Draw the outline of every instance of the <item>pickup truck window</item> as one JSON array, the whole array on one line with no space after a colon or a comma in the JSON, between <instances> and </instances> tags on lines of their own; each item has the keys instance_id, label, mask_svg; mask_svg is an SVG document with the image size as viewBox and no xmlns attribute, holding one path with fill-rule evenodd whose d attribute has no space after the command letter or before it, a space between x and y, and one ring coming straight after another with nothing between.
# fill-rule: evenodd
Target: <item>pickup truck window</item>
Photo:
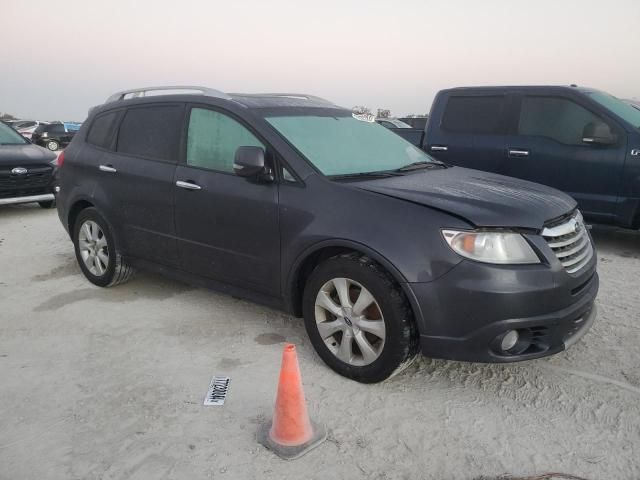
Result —
<instances>
[{"instance_id":1,"label":"pickup truck window","mask_svg":"<svg viewBox=\"0 0 640 480\"><path fill-rule=\"evenodd\" d=\"M266 117L267 121L325 175L348 175L393 170L418 162L433 162L432 158L402 138L381 125L356 119L351 116L306 116L286 116Z\"/></svg>"},{"instance_id":2,"label":"pickup truck window","mask_svg":"<svg viewBox=\"0 0 640 480\"><path fill-rule=\"evenodd\" d=\"M235 153L239 146L254 146L265 147L251 132L237 121L222 113L212 110L200 108L193 108L190 115L187 144L187 164L218 171L232 173Z\"/></svg>"},{"instance_id":3,"label":"pickup truck window","mask_svg":"<svg viewBox=\"0 0 640 480\"><path fill-rule=\"evenodd\" d=\"M574 145L584 145L582 139L585 126L590 123L603 122L599 117L571 100L559 97L525 96L522 100L518 129L518 135L540 136L552 139L563 144Z\"/></svg>"},{"instance_id":4,"label":"pickup truck window","mask_svg":"<svg viewBox=\"0 0 640 480\"><path fill-rule=\"evenodd\" d=\"M592 92L587 92L586 95L617 115L622 118L636 128L640 128L640 110L627 103L622 101L615 97L603 92L596 91Z\"/></svg>"},{"instance_id":5,"label":"pickup truck window","mask_svg":"<svg viewBox=\"0 0 640 480\"><path fill-rule=\"evenodd\" d=\"M442 128L451 132L471 134L497 134L501 133L501 125L502 113L504 109L505 100L505 96L452 96L448 99L442 121Z\"/></svg>"}]
</instances>

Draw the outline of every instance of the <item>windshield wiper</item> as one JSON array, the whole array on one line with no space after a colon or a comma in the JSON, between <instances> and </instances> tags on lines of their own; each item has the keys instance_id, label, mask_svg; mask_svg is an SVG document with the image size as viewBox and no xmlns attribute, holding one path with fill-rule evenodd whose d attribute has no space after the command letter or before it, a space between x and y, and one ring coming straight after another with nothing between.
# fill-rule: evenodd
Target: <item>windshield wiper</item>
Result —
<instances>
[{"instance_id":1,"label":"windshield wiper","mask_svg":"<svg viewBox=\"0 0 640 480\"><path fill-rule=\"evenodd\" d=\"M443 162L437 161L418 161L401 167L396 170L398 172L404 172L422 169L434 168L435 167L446 168L449 166Z\"/></svg>"},{"instance_id":2,"label":"windshield wiper","mask_svg":"<svg viewBox=\"0 0 640 480\"><path fill-rule=\"evenodd\" d=\"M388 171L359 172L358 173L340 174L327 176L333 180L349 179L360 178L383 178L402 175L397 171L388 170Z\"/></svg>"}]
</instances>

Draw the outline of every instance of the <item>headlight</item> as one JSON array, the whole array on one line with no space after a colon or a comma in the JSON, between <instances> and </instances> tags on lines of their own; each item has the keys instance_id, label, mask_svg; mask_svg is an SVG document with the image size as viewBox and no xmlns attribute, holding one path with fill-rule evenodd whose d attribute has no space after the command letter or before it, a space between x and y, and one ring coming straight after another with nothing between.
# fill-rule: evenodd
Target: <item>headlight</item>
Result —
<instances>
[{"instance_id":1,"label":"headlight","mask_svg":"<svg viewBox=\"0 0 640 480\"><path fill-rule=\"evenodd\" d=\"M442 230L443 235L446 241L455 252L467 258L481 262L499 264L526 264L541 263L539 258L521 234L511 232L493 231L468 231Z\"/></svg>"}]
</instances>

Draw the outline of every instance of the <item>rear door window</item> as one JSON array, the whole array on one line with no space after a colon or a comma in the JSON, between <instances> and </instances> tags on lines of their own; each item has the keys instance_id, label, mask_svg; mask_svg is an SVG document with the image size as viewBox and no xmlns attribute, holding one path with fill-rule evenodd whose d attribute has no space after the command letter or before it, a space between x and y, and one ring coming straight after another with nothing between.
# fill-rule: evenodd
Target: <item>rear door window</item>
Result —
<instances>
[{"instance_id":1,"label":"rear door window","mask_svg":"<svg viewBox=\"0 0 640 480\"><path fill-rule=\"evenodd\" d=\"M182 127L183 111L183 105L152 105L154 106L134 107L127 110L121 124L118 135L117 148L118 152L147 158L173 162L177 160Z\"/></svg>"},{"instance_id":2,"label":"rear door window","mask_svg":"<svg viewBox=\"0 0 640 480\"><path fill-rule=\"evenodd\" d=\"M188 131L186 160L188 165L200 167L223 172L232 172L236 149L241 146L257 146L265 148L264 144L257 139L254 134L236 120L218 111L200 108L193 108L190 115Z\"/></svg>"},{"instance_id":3,"label":"rear door window","mask_svg":"<svg viewBox=\"0 0 640 480\"><path fill-rule=\"evenodd\" d=\"M502 118L505 105L505 97L497 95L495 96L451 96L448 100L443 117L442 124L443 129L453 132L471 134L497 134L502 133Z\"/></svg>"},{"instance_id":4,"label":"rear door window","mask_svg":"<svg viewBox=\"0 0 640 480\"><path fill-rule=\"evenodd\" d=\"M518 125L518 135L524 135L545 137L564 144L575 145L585 145L582 141L584 129L590 123L604 122L598 116L571 100L559 97L525 96L522 100Z\"/></svg>"},{"instance_id":5,"label":"rear door window","mask_svg":"<svg viewBox=\"0 0 640 480\"><path fill-rule=\"evenodd\" d=\"M110 149L112 145L112 141L117 127L117 123L120 113L119 111L112 111L96 116L90 128L87 138L87 142L93 145L106 149Z\"/></svg>"}]
</instances>

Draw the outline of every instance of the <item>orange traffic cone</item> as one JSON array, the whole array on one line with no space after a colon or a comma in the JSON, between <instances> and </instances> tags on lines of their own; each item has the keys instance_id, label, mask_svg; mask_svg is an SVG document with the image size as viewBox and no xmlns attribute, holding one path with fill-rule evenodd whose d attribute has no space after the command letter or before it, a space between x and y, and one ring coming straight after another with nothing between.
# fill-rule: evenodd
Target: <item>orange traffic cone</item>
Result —
<instances>
[{"instance_id":1,"label":"orange traffic cone","mask_svg":"<svg viewBox=\"0 0 640 480\"><path fill-rule=\"evenodd\" d=\"M258 441L284 459L294 459L301 456L324 441L326 437L326 430L321 426L311 421L308 414L302 384L295 346L288 343L284 348L273 420L262 427L258 434Z\"/></svg>"}]
</instances>

